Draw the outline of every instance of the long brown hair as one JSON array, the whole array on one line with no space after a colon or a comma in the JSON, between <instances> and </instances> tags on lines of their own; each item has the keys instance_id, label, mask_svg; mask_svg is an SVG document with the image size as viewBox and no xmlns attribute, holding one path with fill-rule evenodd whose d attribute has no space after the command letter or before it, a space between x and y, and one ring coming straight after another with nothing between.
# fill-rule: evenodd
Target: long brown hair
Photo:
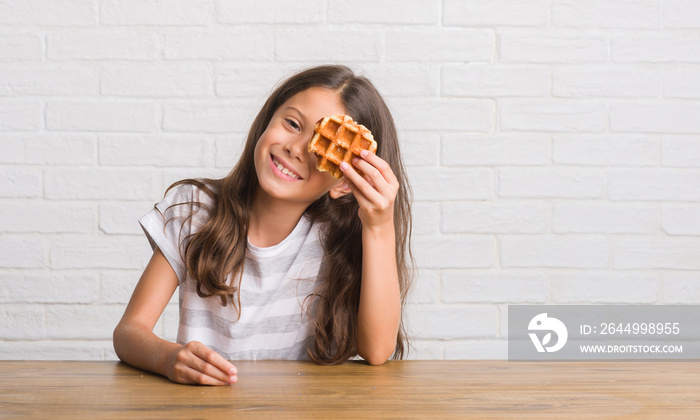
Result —
<instances>
[{"instance_id":1,"label":"long brown hair","mask_svg":"<svg viewBox=\"0 0 700 420\"><path fill-rule=\"evenodd\" d=\"M257 115L248 133L245 146L237 164L227 176L221 179L189 179L176 182L168 190L180 184L192 184L211 197L212 205L207 209L211 217L200 230L187 238L183 257L189 273L197 282L197 293L202 297L219 296L223 306L231 301L240 315L240 279L244 266L248 227L254 194L259 184L254 166L254 148L276 110L291 97L311 87L324 87L337 92L348 114L371 131L378 144L377 155L387 161L399 181L400 186L394 205L396 255L403 310L412 278L413 259L410 248L411 225L411 191L400 155L397 131L388 107L372 83L364 77L355 75L348 67L327 65L310 68L294 75L275 89ZM361 221L358 216L358 203L351 194L334 200L326 194L306 208L305 214L314 221L325 222L326 227L322 241L324 249L324 269L319 273L320 287L313 296L313 305L306 304L307 309L313 308L312 318L315 329L314 344L308 351L310 359L323 364L338 364L356 356L357 324L361 279L362 255ZM402 315L393 358L402 359L408 351L408 337ZM232 280L227 284L228 274Z\"/></svg>"}]
</instances>

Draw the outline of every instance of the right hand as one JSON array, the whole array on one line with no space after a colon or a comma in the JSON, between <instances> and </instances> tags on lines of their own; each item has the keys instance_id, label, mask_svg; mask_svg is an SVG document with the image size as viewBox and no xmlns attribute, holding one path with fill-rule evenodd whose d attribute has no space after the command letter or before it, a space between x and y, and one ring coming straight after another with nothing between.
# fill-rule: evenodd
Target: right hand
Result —
<instances>
[{"instance_id":1,"label":"right hand","mask_svg":"<svg viewBox=\"0 0 700 420\"><path fill-rule=\"evenodd\" d=\"M237 370L235 366L226 360L220 355L203 344L196 341L192 341L176 349L168 355L166 368L167 376L173 382L185 384L220 385L229 385L237 382Z\"/></svg>"}]
</instances>

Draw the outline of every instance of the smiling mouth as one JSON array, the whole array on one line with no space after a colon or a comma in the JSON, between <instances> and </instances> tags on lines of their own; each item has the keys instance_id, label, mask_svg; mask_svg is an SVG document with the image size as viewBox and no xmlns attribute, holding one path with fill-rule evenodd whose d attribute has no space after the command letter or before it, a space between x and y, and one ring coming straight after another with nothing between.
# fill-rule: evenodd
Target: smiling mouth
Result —
<instances>
[{"instance_id":1,"label":"smiling mouth","mask_svg":"<svg viewBox=\"0 0 700 420\"><path fill-rule=\"evenodd\" d=\"M276 166L279 171L288 176L294 179L302 179L299 175L294 172L286 167L273 155L271 155L272 163Z\"/></svg>"}]
</instances>

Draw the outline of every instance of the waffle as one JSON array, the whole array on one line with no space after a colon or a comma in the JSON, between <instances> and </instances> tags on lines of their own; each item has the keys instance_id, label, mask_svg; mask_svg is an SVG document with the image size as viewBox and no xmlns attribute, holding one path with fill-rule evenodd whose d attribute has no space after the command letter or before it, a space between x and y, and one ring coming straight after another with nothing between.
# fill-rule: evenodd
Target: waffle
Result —
<instances>
[{"instance_id":1,"label":"waffle","mask_svg":"<svg viewBox=\"0 0 700 420\"><path fill-rule=\"evenodd\" d=\"M351 165L355 170L362 174L351 162L356 157L360 157L360 151L367 150L376 154L377 144L369 130L364 126L353 121L351 117L339 114L321 119L315 125L315 133L308 146L308 150L317 156L317 169L322 172L328 172L335 178L340 178L344 175L338 166L344 161Z\"/></svg>"}]
</instances>

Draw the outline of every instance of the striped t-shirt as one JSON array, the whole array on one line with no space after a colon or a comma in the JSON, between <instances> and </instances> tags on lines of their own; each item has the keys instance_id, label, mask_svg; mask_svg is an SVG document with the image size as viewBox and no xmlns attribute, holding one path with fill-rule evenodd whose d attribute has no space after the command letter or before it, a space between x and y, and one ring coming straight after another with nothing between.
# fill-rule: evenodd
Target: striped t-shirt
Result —
<instances>
[{"instance_id":1,"label":"striped t-shirt","mask_svg":"<svg viewBox=\"0 0 700 420\"><path fill-rule=\"evenodd\" d=\"M196 291L196 281L188 274L181 256L184 252L184 238L198 230L208 218L207 210L188 204L169 207L174 204L194 201L209 205L211 201L207 195L192 185L181 185L169 191L165 198L139 221L152 247L160 249L176 273L179 281L179 309L180 313L177 343L184 344L193 341L200 341L229 360L289 359L308 359L307 350L314 336L306 310L309 306L305 300L315 289L323 253L319 235L319 225L302 217L290 235L274 247L259 248L249 243L240 286L241 316L240 320L233 305L222 306L219 297L200 298ZM193 211L193 218L185 219Z\"/></svg>"}]
</instances>

